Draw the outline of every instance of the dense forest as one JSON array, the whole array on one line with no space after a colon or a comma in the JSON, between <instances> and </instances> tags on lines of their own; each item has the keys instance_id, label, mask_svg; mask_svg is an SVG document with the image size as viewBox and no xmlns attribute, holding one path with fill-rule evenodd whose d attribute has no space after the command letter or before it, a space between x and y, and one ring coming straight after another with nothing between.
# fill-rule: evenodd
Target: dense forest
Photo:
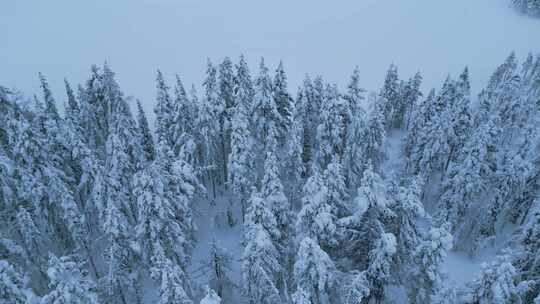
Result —
<instances>
[{"instance_id":1,"label":"dense forest","mask_svg":"<svg viewBox=\"0 0 540 304\"><path fill-rule=\"evenodd\" d=\"M147 118L141 103L124 95L109 65L92 66L86 83L74 87L65 80L66 96L53 96L45 75L39 74L42 95L30 98L15 90L0 86L0 304L40 303L47 304L247 303L251 304L468 303L540 303L540 56L529 55L522 63L512 53L493 73L486 87L473 97L467 67L458 75L448 76L440 88L423 92L420 72L402 79L395 64L389 67L381 89L371 93L363 89L361 69L355 67L345 89L324 80L321 76L307 77L295 93L291 93L282 62L272 72L262 59L256 72L252 74L243 55L236 64L228 56L217 66L208 61L202 90L186 89L179 76L172 81L157 71L153 126ZM492 251L477 276L463 278L465 285L450 281L442 266L448 254L456 251L478 258ZM230 250L230 240L214 235L208 244L198 238L211 225L219 230L236 232L241 250ZM206 261L195 266L194 259ZM59 111L57 100L64 102Z\"/></svg>"}]
</instances>

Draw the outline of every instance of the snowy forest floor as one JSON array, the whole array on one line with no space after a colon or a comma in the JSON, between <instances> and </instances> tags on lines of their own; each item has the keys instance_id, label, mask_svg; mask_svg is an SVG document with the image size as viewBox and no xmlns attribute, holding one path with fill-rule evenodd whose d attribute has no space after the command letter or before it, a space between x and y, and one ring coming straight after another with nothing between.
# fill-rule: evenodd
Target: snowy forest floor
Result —
<instances>
[{"instance_id":1,"label":"snowy forest floor","mask_svg":"<svg viewBox=\"0 0 540 304\"><path fill-rule=\"evenodd\" d=\"M242 243L242 218L241 211L234 197L226 192L217 191L220 192L214 201L211 193L208 194L208 198L201 198L195 202L194 206L197 229L197 245L194 249L191 266L189 270L192 277L197 283L204 287L209 284L208 280L210 268L210 250L212 242L215 239L221 247L225 248L232 257L231 268L228 273L229 277L236 285L233 289L232 299L227 300L235 302L241 298L241 291L240 289L242 277L241 272L241 258L243 250ZM234 223L231 227L228 220L228 211L232 212Z\"/></svg>"}]
</instances>

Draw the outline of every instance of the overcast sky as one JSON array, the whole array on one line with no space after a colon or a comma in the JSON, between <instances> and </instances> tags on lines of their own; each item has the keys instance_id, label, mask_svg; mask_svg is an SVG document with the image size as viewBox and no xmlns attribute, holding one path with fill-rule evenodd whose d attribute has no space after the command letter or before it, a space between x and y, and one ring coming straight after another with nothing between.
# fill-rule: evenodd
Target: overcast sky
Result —
<instances>
[{"instance_id":1,"label":"overcast sky","mask_svg":"<svg viewBox=\"0 0 540 304\"><path fill-rule=\"evenodd\" d=\"M173 73L179 73L186 84L201 85L207 57L218 63L225 55L236 59L241 52L246 55L254 73L261 55L273 68L281 58L284 62L293 94L305 74L322 74L325 79L343 87L355 65L360 67L364 88L377 90L382 83L385 71L390 63L396 63L402 75L407 77L419 69L425 77L425 88L439 85L448 73L457 74L466 65L470 65L473 87L477 89L484 84L495 67L513 50L522 58L529 52L540 53L540 21L518 15L508 7L509 0L345 0L338 1L294 0L258 1L254 0L49 0L3 0L0 9L0 85L19 89L28 95L38 92L37 72L42 72L48 77L58 101L64 102L63 77L75 83L84 82L91 64L109 61L124 92L141 99L149 111L153 105L155 70L160 67L172 84Z\"/></svg>"}]
</instances>

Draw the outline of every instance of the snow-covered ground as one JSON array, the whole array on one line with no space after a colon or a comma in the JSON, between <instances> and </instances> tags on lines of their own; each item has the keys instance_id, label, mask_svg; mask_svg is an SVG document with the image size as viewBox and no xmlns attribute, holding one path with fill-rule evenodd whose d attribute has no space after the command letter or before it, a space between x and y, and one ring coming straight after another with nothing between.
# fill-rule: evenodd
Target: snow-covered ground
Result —
<instances>
[{"instance_id":1,"label":"snow-covered ground","mask_svg":"<svg viewBox=\"0 0 540 304\"><path fill-rule=\"evenodd\" d=\"M197 244L194 250L190 270L190 274L196 282L203 286L207 285L209 276L208 269L204 266L209 264L210 258L210 245L214 238L218 240L218 244L228 250L232 257L231 273L228 274L233 281L238 285L241 281L241 259L243 248L241 244L242 238L242 231L241 212L238 207L238 202L234 201L234 198L226 196L218 196L215 201L205 199L197 200L194 205L195 213L195 219L198 230L197 233ZM227 210L231 210L236 223L232 227L227 223ZM237 297L240 291L237 287L234 292Z\"/></svg>"},{"instance_id":2,"label":"snow-covered ground","mask_svg":"<svg viewBox=\"0 0 540 304\"><path fill-rule=\"evenodd\" d=\"M346 0L342 1L302 0L295 1L277 0L268 2L241 0L220 1L198 0L105 0L83 1L60 0L52 1L29 0L25 1L4 1L0 15L0 28L4 28L2 46L0 50L0 79L2 85L18 87L30 96L38 91L37 71L45 72L57 96L63 96L63 77L77 83L86 80L90 64L108 61L117 73L124 91L141 99L148 114L155 101L154 81L156 69L160 68L171 82L173 73L179 73L186 84L202 82L207 56L218 62L225 55L235 58L241 53L246 54L254 73L259 58L264 55L269 65L274 65L283 58L293 93L307 73L324 75L329 81L344 85L356 64L360 67L363 86L369 90L380 89L388 64L395 62L405 77L419 70L424 74L425 89L440 85L448 73L455 75L466 65L470 66L473 89L483 87L493 69L514 49L521 58L528 52L540 52L540 20L517 15L509 6L510 0Z\"/></svg>"}]
</instances>

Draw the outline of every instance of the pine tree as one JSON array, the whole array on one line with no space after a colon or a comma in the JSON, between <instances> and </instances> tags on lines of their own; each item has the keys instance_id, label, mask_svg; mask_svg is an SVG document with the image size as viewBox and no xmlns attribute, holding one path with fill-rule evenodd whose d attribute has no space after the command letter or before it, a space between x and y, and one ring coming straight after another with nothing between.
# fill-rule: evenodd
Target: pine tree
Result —
<instances>
[{"instance_id":1,"label":"pine tree","mask_svg":"<svg viewBox=\"0 0 540 304\"><path fill-rule=\"evenodd\" d=\"M304 166L303 157L304 118L302 114L302 109L301 98L297 97L296 104L291 104L291 123L287 137L285 168L285 170L290 178L290 190L289 190L291 201L293 203L296 199L298 194L296 190L298 187L306 171Z\"/></svg>"},{"instance_id":2,"label":"pine tree","mask_svg":"<svg viewBox=\"0 0 540 304\"><path fill-rule=\"evenodd\" d=\"M411 303L425 304L434 302L444 288L445 277L441 270L441 266L444 261L447 253L452 247L452 237L444 226L440 228L432 228L426 237L420 243L417 248L412 249L412 261L407 278L408 295Z\"/></svg>"},{"instance_id":3,"label":"pine tree","mask_svg":"<svg viewBox=\"0 0 540 304\"><path fill-rule=\"evenodd\" d=\"M505 255L496 257L495 261L488 264L483 264L481 273L472 286L472 296L474 303L485 304L489 303L500 304L506 303L517 304L521 304L522 302L519 295L516 279L517 271L510 261L510 257Z\"/></svg>"},{"instance_id":4,"label":"pine tree","mask_svg":"<svg viewBox=\"0 0 540 304\"><path fill-rule=\"evenodd\" d=\"M140 102L137 99L137 116L138 130L140 138L142 148L145 154L145 159L148 161L152 161L155 157L155 153L154 142L152 136L145 113Z\"/></svg>"},{"instance_id":5,"label":"pine tree","mask_svg":"<svg viewBox=\"0 0 540 304\"><path fill-rule=\"evenodd\" d=\"M255 136L262 144L262 145L266 150L267 140L271 128L276 128L283 125L283 118L279 112L276 102L272 95L273 89L272 79L270 77L268 69L265 65L263 57L261 60L259 67L259 74L255 80L254 117L253 123L256 131ZM281 130L277 130L276 136L281 137L283 131Z\"/></svg>"},{"instance_id":6,"label":"pine tree","mask_svg":"<svg viewBox=\"0 0 540 304\"><path fill-rule=\"evenodd\" d=\"M317 133L316 138L318 145L318 152L317 159L319 167L326 168L334 156L341 158L343 153L344 141L344 126L343 115L342 115L344 106L339 96L339 93L336 86L331 86L327 85L325 93L325 100L321 107L320 118L320 123L317 128Z\"/></svg>"},{"instance_id":7,"label":"pine tree","mask_svg":"<svg viewBox=\"0 0 540 304\"><path fill-rule=\"evenodd\" d=\"M359 70L357 66L354 70L347 88L347 92L344 97L348 104L344 122L345 126L345 148L343 158L343 162L345 170L346 180L348 186L358 186L362 175L362 170L365 163L364 156L362 149L362 133L364 132L366 121L366 114L363 108L365 90L360 88L359 79Z\"/></svg>"},{"instance_id":8,"label":"pine tree","mask_svg":"<svg viewBox=\"0 0 540 304\"><path fill-rule=\"evenodd\" d=\"M308 237L318 242L322 248L328 248L337 245L337 221L334 207L328 203L328 189L323 178L319 172L315 170L312 175L307 181L303 188L302 207L297 216L296 228L298 237Z\"/></svg>"},{"instance_id":9,"label":"pine tree","mask_svg":"<svg viewBox=\"0 0 540 304\"><path fill-rule=\"evenodd\" d=\"M58 121L60 117L59 116L58 111L56 107L56 104L52 96L52 92L51 91L48 83L44 75L40 73L39 72L39 77L41 85L41 88L43 92L45 105L45 115L51 119L55 121Z\"/></svg>"},{"instance_id":10,"label":"pine tree","mask_svg":"<svg viewBox=\"0 0 540 304\"><path fill-rule=\"evenodd\" d=\"M346 282L343 287L343 291L341 292L342 302L345 304L356 304L365 302L369 298L370 292L370 282L367 281L366 275L366 271L359 272L355 271L345 277Z\"/></svg>"},{"instance_id":11,"label":"pine tree","mask_svg":"<svg viewBox=\"0 0 540 304\"><path fill-rule=\"evenodd\" d=\"M407 264L409 261L412 253L419 243L420 233L419 222L425 215L424 207L421 201L421 185L418 179L414 179L409 186L399 186L395 200L392 204L391 208L395 215L395 228L393 230L397 238L398 248L397 258L399 264Z\"/></svg>"},{"instance_id":12,"label":"pine tree","mask_svg":"<svg viewBox=\"0 0 540 304\"><path fill-rule=\"evenodd\" d=\"M242 258L242 269L244 292L250 304L274 304L281 303L280 294L275 284L278 275L281 271L281 266L279 260L279 253L271 241L271 237L262 225L254 222L246 222L249 223L246 239L246 244Z\"/></svg>"},{"instance_id":13,"label":"pine tree","mask_svg":"<svg viewBox=\"0 0 540 304\"><path fill-rule=\"evenodd\" d=\"M281 60L275 72L273 83L273 95L274 101L277 107L277 110L282 120L280 124L276 126L280 134L284 137L290 129L292 120L292 98L288 92L287 77ZM280 138L282 140L285 138Z\"/></svg>"},{"instance_id":14,"label":"pine tree","mask_svg":"<svg viewBox=\"0 0 540 304\"><path fill-rule=\"evenodd\" d=\"M381 108L385 126L388 129L398 126L398 118L403 114L399 112L401 100L398 73L397 66L391 64L387 72L384 83L383 87L379 95L382 99L382 103Z\"/></svg>"},{"instance_id":15,"label":"pine tree","mask_svg":"<svg viewBox=\"0 0 540 304\"><path fill-rule=\"evenodd\" d=\"M251 119L253 113L254 107L254 102L255 90L253 86L253 82L251 78L251 74L247 63L244 56L241 55L238 63L235 67L236 71L235 80L235 95L238 100L234 103L236 107L240 102L244 105L247 110L248 115Z\"/></svg>"},{"instance_id":16,"label":"pine tree","mask_svg":"<svg viewBox=\"0 0 540 304\"><path fill-rule=\"evenodd\" d=\"M496 138L497 131L494 127L486 126L476 132L463 149L463 159L450 169L449 177L447 181L444 185L444 191L440 201L441 206L440 210L442 218L454 225L461 221L470 204L489 186L489 180L494 172L495 168L493 162L493 139Z\"/></svg>"},{"instance_id":17,"label":"pine tree","mask_svg":"<svg viewBox=\"0 0 540 304\"><path fill-rule=\"evenodd\" d=\"M16 271L14 267L4 260L0 260L0 303L5 304L25 304L29 302L29 300L26 291L26 287L24 283L24 279L22 275Z\"/></svg>"},{"instance_id":18,"label":"pine tree","mask_svg":"<svg viewBox=\"0 0 540 304\"><path fill-rule=\"evenodd\" d=\"M97 304L98 302L95 292L93 290L94 287L83 267L76 257L70 256L59 257L51 256L49 263L49 268L47 272L49 279L50 292L41 299L41 304L71 303L76 304Z\"/></svg>"},{"instance_id":19,"label":"pine tree","mask_svg":"<svg viewBox=\"0 0 540 304\"><path fill-rule=\"evenodd\" d=\"M540 269L540 261L538 258L538 252L540 252L540 201L535 200L535 205L530 209L523 233L519 237L519 241L523 249L521 254L517 260L516 266L519 270L521 276L521 280L528 283L529 288L524 296L525 303L531 302L536 298L540 297L540 280L536 274L537 274Z\"/></svg>"},{"instance_id":20,"label":"pine tree","mask_svg":"<svg viewBox=\"0 0 540 304\"><path fill-rule=\"evenodd\" d=\"M203 154L204 164L207 168L207 179L212 185L214 194L216 185L225 179L222 175L224 166L223 168L222 160L219 154L221 147L221 119L225 109L225 105L218 95L217 72L212 63L208 59L206 74L206 78L203 84L205 90L205 94L201 102L199 110L197 126L200 134L203 148Z\"/></svg>"},{"instance_id":21,"label":"pine tree","mask_svg":"<svg viewBox=\"0 0 540 304\"><path fill-rule=\"evenodd\" d=\"M456 84L456 96L451 109L446 112L451 113L450 126L446 125L447 134L445 134L447 139L449 148L448 155L444 169L446 171L448 168L451 161L455 161L459 152L459 149L464 146L470 135L470 131L473 123L470 106L470 88L468 68L465 68Z\"/></svg>"},{"instance_id":22,"label":"pine tree","mask_svg":"<svg viewBox=\"0 0 540 304\"><path fill-rule=\"evenodd\" d=\"M298 304L302 303L325 304L332 303L331 297L334 295L335 274L336 270L333 262L330 258L319 246L316 241L306 236L301 242L298 250L298 254L294 268L294 278L296 282L297 289L293 296L293 303Z\"/></svg>"},{"instance_id":23,"label":"pine tree","mask_svg":"<svg viewBox=\"0 0 540 304\"><path fill-rule=\"evenodd\" d=\"M350 216L340 219L339 224L342 231L342 238L341 243L344 244L342 250L342 254L355 261L358 265L363 266L368 265L368 260L369 252L374 249L376 240L380 238L385 229L384 225L394 213L388 208L388 201L386 197L386 188L381 178L377 173L373 172L372 166L368 164L361 182L361 186L358 190L358 196L354 199L355 208L355 212Z\"/></svg>"},{"instance_id":24,"label":"pine tree","mask_svg":"<svg viewBox=\"0 0 540 304\"><path fill-rule=\"evenodd\" d=\"M415 107L410 115L409 129L405 139L404 153L407 158L407 165L408 171L415 173L420 171L419 164L423 156L423 150L427 143L427 139L429 135L429 126L433 117L433 105L435 98L435 91L433 88L429 93L425 100L423 100Z\"/></svg>"},{"instance_id":25,"label":"pine tree","mask_svg":"<svg viewBox=\"0 0 540 304\"><path fill-rule=\"evenodd\" d=\"M275 217L276 227L280 232L277 238L273 238L274 245L280 252L279 260L281 265L286 269L290 268L289 264L292 259L290 250L292 239L292 225L291 220L292 216L290 203L285 195L283 185L279 176L279 167L276 155L277 144L274 139L273 143L268 144L275 147L266 152L264 167L264 174L261 183L261 196ZM276 284L278 289L286 293L287 282L288 276L285 270L280 276Z\"/></svg>"},{"instance_id":26,"label":"pine tree","mask_svg":"<svg viewBox=\"0 0 540 304\"><path fill-rule=\"evenodd\" d=\"M248 113L249 113L249 102L250 98L249 86L238 81L237 85L235 98L237 99L231 123L231 136L229 162L228 178L231 190L240 197L243 219L246 211L246 202L251 188L254 184L255 175L253 175L254 163L254 150ZM239 74L245 76L239 72Z\"/></svg>"},{"instance_id":27,"label":"pine tree","mask_svg":"<svg viewBox=\"0 0 540 304\"><path fill-rule=\"evenodd\" d=\"M66 94L68 98L68 103L64 105L66 114L65 115L66 119L70 119L75 122L79 123L80 108L76 98L73 90L67 79L64 79L65 88L66 90Z\"/></svg>"},{"instance_id":28,"label":"pine tree","mask_svg":"<svg viewBox=\"0 0 540 304\"><path fill-rule=\"evenodd\" d=\"M419 100L422 95L420 88L423 79L420 73L418 71L415 75L406 82L402 92L403 104L403 108L402 112L404 113L403 118L401 125L408 129L410 125L411 119Z\"/></svg>"},{"instance_id":29,"label":"pine tree","mask_svg":"<svg viewBox=\"0 0 540 304\"><path fill-rule=\"evenodd\" d=\"M177 282L182 282L185 293L190 294L189 282L185 270L189 262L194 240L194 229L190 205L194 190L197 183L190 166L181 160L172 161L172 153L165 144L160 142L158 146L158 154L155 162L135 176L134 194L136 198L139 212L136 233L143 255L143 259L151 268L153 279L160 280L162 284L172 284L176 287ZM164 286L162 293L166 293ZM167 298L163 294L161 299Z\"/></svg>"},{"instance_id":30,"label":"pine tree","mask_svg":"<svg viewBox=\"0 0 540 304\"><path fill-rule=\"evenodd\" d=\"M397 246L395 236L390 233L383 233L377 241L374 249L369 254L369 266L366 271L366 279L370 287L370 293L369 298L374 300L377 303L383 303L385 293L385 289L389 281L391 273L390 272L393 258L396 253L396 248Z\"/></svg>"},{"instance_id":31,"label":"pine tree","mask_svg":"<svg viewBox=\"0 0 540 304\"><path fill-rule=\"evenodd\" d=\"M160 281L159 294L160 295L158 304L191 304L193 303L185 289L186 285L190 285L186 281L186 275L184 270L180 266L165 258L157 263L157 267L153 271L153 276L159 276Z\"/></svg>"},{"instance_id":32,"label":"pine tree","mask_svg":"<svg viewBox=\"0 0 540 304\"><path fill-rule=\"evenodd\" d=\"M361 166L360 172L364 171L368 160L372 163L376 170L385 158L382 146L386 135L384 127L384 118L382 115L382 111L380 101L376 100L374 96L371 96L372 108L368 116L365 127L362 130L360 137L361 149L363 157L362 162L364 162L356 165Z\"/></svg>"},{"instance_id":33,"label":"pine tree","mask_svg":"<svg viewBox=\"0 0 540 304\"><path fill-rule=\"evenodd\" d=\"M302 145L302 158L305 170L304 176L309 176L311 172L309 172L313 164L314 151L314 146L317 126L316 122L318 118L315 108L313 94L313 86L310 79L307 75L303 85L299 91L296 102L298 108L299 115L301 115L303 124L302 126L303 130Z\"/></svg>"},{"instance_id":34,"label":"pine tree","mask_svg":"<svg viewBox=\"0 0 540 304\"><path fill-rule=\"evenodd\" d=\"M172 131L174 120L173 122L174 107L173 102L170 96L169 91L170 88L165 82L164 76L160 70L157 71L156 86L157 91L156 104L154 110L156 117L156 128L157 140L166 143L171 147L173 144L173 138Z\"/></svg>"},{"instance_id":35,"label":"pine tree","mask_svg":"<svg viewBox=\"0 0 540 304\"><path fill-rule=\"evenodd\" d=\"M234 94L235 85L233 68L233 64L229 57L226 57L219 66L218 81L219 91L218 95L220 100L220 103L224 108L220 116L220 153L222 158L221 162L223 163L223 175L226 182L228 175L228 157L230 152L231 130L231 124L232 114L231 112L234 108L236 100Z\"/></svg>"},{"instance_id":36,"label":"pine tree","mask_svg":"<svg viewBox=\"0 0 540 304\"><path fill-rule=\"evenodd\" d=\"M340 218L349 215L349 211L346 202L348 198L348 193L347 188L345 184L345 177L343 171L343 167L335 155L332 160L329 164L326 169L323 173L323 178L327 188L327 201L329 205L331 205L337 218Z\"/></svg>"}]
</instances>

